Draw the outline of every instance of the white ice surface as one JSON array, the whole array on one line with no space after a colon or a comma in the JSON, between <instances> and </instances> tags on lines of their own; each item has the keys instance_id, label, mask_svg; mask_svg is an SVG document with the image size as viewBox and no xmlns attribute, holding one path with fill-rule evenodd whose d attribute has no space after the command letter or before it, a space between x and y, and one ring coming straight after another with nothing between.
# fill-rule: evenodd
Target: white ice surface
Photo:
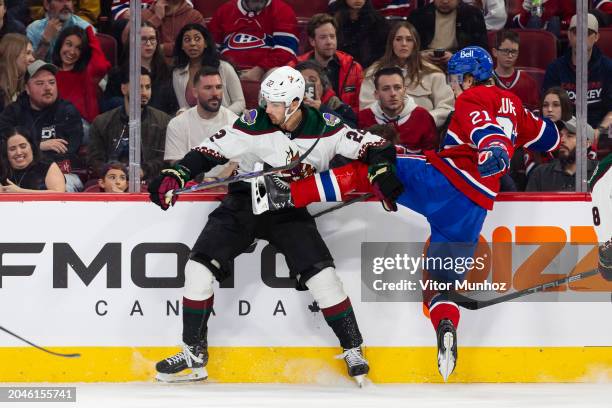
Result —
<instances>
[{"instance_id":1,"label":"white ice surface","mask_svg":"<svg viewBox=\"0 0 612 408\"><path fill-rule=\"evenodd\" d=\"M612 408L612 383L588 384L409 384L381 385L367 384L362 390L348 381L328 386L272 384L225 384L203 383L179 384L144 383L114 384L46 384L50 386L77 386L77 403L54 403L50 405L35 403L0 403L0 407L20 408L49 406L55 408L64 407L103 408L143 408L234 407L249 408L254 407L277 408L339 408L343 407L358 408L364 407L381 408L401 407L414 408L440 407L445 408L503 408L551 407ZM45 384L24 384L0 384L0 386L20 385L27 386L41 386Z\"/></svg>"}]
</instances>

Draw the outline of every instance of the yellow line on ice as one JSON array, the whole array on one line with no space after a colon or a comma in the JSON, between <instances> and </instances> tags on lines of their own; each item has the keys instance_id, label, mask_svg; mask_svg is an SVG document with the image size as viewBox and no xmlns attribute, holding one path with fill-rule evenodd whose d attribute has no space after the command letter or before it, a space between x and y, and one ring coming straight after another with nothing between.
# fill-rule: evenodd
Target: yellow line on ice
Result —
<instances>
[{"instance_id":1,"label":"yellow line on ice","mask_svg":"<svg viewBox=\"0 0 612 408\"><path fill-rule=\"evenodd\" d=\"M448 382L583 382L612 381L612 347L461 347L459 351L458 365ZM179 348L153 347L53 347L53 351L82 353L81 358L71 359L54 357L29 347L0 348L0 382L120 382L153 380L155 362L176 352ZM345 363L333 357L341 351L337 348L293 347L210 347L209 380L217 382L304 383L332 383L346 380ZM371 366L370 379L376 383L417 383L442 382L436 367L436 350L431 347L367 347L365 352Z\"/></svg>"}]
</instances>

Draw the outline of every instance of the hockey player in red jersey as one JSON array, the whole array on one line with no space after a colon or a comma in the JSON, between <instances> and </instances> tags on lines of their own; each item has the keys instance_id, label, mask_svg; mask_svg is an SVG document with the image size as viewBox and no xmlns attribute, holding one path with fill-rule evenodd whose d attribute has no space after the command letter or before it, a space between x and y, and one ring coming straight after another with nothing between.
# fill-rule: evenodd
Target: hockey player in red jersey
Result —
<instances>
[{"instance_id":1,"label":"hockey player in red jersey","mask_svg":"<svg viewBox=\"0 0 612 408\"><path fill-rule=\"evenodd\" d=\"M425 151L423 155L408 154L396 156L396 171L404 187L404 192L396 198L387 196L382 198L383 206L392 211L397 209L396 203L409 208L425 216L430 224L431 233L427 257L472 257L487 211L492 209L495 197L499 190L499 178L507 172L514 147L524 146L537 151L549 151L555 149L560 141L556 125L548 119L539 119L526 110L517 96L494 86L492 60L488 52L479 47L467 47L454 54L448 64L450 81L457 98L454 113L440 151ZM378 195L378 189L384 185L368 186L368 179L375 177L378 171L386 171L385 165L368 168L356 162L321 173L306 179L291 183L290 196L281 198L300 208L312 202L343 200L350 191L372 191ZM455 368L457 357L457 328L460 315L458 306L449 300L444 292L424 293L424 302L437 335L438 355L438 368L445 381ZM430 278L447 283L464 280L463 274L442 269L428 271ZM267 194L270 200L274 200L275 194L273 190Z\"/></svg>"},{"instance_id":2,"label":"hockey player in red jersey","mask_svg":"<svg viewBox=\"0 0 612 408\"><path fill-rule=\"evenodd\" d=\"M295 61L298 49L297 26L297 20L293 9L282 0L229 0L218 8L209 24L208 28L220 46L220 51L223 57L231 62L241 71L241 79L260 81L265 72L275 67L283 66Z\"/></svg>"}]
</instances>

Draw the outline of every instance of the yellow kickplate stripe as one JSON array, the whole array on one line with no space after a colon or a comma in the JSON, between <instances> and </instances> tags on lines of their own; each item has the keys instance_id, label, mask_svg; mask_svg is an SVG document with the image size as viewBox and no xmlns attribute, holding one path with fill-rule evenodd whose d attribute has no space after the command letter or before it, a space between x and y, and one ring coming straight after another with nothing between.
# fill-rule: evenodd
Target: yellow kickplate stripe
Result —
<instances>
[{"instance_id":1,"label":"yellow kickplate stripe","mask_svg":"<svg viewBox=\"0 0 612 408\"><path fill-rule=\"evenodd\" d=\"M544 348L524 347L464 347L459 349L458 366L448 382L583 382L612 381L612 347L548 347ZM176 353L179 348L153 347L100 347L52 348L63 353L78 352L82 354L81 358L71 359L54 357L34 349L25 347L0 348L0 382L120 382L153 380L155 373L154 366L156 361ZM335 360L334 356L341 351L337 348L291 347L210 347L209 380L218 382L303 383L334 383L346 380L346 369L342 360ZM368 347L365 352L371 366L370 379L375 383L432 382L442 382L436 366L436 350L432 347Z\"/></svg>"}]
</instances>

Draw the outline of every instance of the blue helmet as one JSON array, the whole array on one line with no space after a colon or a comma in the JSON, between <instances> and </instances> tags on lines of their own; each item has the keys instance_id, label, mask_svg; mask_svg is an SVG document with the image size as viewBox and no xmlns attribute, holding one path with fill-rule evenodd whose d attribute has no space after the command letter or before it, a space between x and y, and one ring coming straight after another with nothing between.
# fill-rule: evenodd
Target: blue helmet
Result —
<instances>
[{"instance_id":1,"label":"blue helmet","mask_svg":"<svg viewBox=\"0 0 612 408\"><path fill-rule=\"evenodd\" d=\"M482 82L487 80L493 76L493 62L489 53L483 48L476 46L470 46L462 49L454 54L450 59L448 63L448 75L460 75L471 74L474 78L476 82Z\"/></svg>"}]
</instances>

